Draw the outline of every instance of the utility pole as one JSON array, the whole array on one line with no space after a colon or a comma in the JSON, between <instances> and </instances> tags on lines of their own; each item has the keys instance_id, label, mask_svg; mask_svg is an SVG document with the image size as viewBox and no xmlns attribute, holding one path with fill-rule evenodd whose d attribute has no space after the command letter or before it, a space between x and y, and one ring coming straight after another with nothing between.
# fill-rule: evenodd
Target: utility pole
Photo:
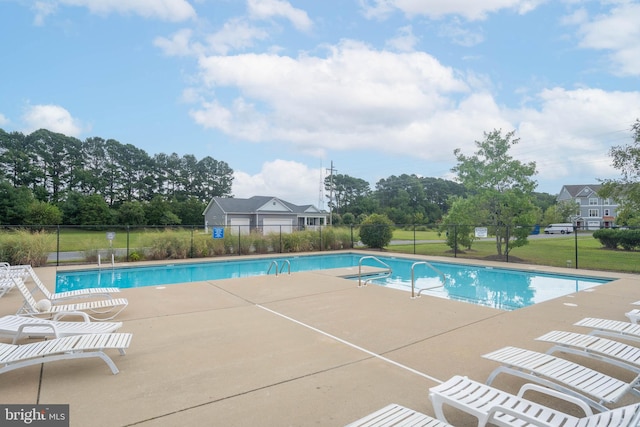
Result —
<instances>
[{"instance_id":1,"label":"utility pole","mask_svg":"<svg viewBox=\"0 0 640 427\"><path fill-rule=\"evenodd\" d=\"M330 182L329 211L330 214L329 219L329 225L332 225L332 218L333 196L333 190L334 192L333 183L333 173L338 171L334 168L333 164L333 161L331 161L331 168L326 170L329 171L330 175Z\"/></svg>"}]
</instances>

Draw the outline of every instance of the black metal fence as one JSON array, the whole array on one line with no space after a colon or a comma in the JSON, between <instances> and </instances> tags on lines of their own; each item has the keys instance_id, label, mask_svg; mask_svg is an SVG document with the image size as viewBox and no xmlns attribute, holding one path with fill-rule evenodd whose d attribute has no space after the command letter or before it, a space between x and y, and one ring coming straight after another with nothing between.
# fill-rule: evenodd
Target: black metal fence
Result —
<instances>
[{"instance_id":1,"label":"black metal fence","mask_svg":"<svg viewBox=\"0 0 640 427\"><path fill-rule=\"evenodd\" d=\"M218 256L341 250L354 248L370 249L360 241L360 231L364 226L351 225L298 228L290 225L272 226L266 229L254 228L247 226L210 227L198 226L99 226L4 226L0 236L0 261L38 265L86 264L213 257ZM373 248L381 251L469 259L495 260L504 262L599 270L640 272L640 254L637 250L607 249L592 235L595 230L574 229L564 233L545 234L543 228L537 226L495 227L479 224L440 225L401 224L393 226L393 238L384 248Z\"/></svg>"}]
</instances>

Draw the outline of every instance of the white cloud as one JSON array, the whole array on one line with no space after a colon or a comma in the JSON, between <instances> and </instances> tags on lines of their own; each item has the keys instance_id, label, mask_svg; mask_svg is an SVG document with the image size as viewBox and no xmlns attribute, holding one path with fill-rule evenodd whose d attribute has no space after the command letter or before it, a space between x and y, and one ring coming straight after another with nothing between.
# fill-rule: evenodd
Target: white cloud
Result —
<instances>
[{"instance_id":1,"label":"white cloud","mask_svg":"<svg viewBox=\"0 0 640 427\"><path fill-rule=\"evenodd\" d=\"M546 179L562 179L568 184L580 183L578 177L591 176L590 182L595 182L595 178L617 177L618 173L611 166L611 160L607 153L612 146L631 142L629 127L640 114L640 92L608 92L598 89L588 89L568 90L561 88L547 89L538 94L541 106L535 109L525 109L515 112L513 117L519 124L518 132L522 142L514 151L522 161L536 161L540 175Z\"/></svg>"},{"instance_id":2,"label":"white cloud","mask_svg":"<svg viewBox=\"0 0 640 427\"><path fill-rule=\"evenodd\" d=\"M411 25L400 28L398 31L398 35L391 39L386 42L387 46L397 51L404 52L410 52L414 50L416 44L417 44L419 40L413 33Z\"/></svg>"},{"instance_id":3,"label":"white cloud","mask_svg":"<svg viewBox=\"0 0 640 427\"><path fill-rule=\"evenodd\" d=\"M4 115L0 113L0 126L4 126L10 123L9 119L7 119Z\"/></svg>"},{"instance_id":4,"label":"white cloud","mask_svg":"<svg viewBox=\"0 0 640 427\"><path fill-rule=\"evenodd\" d=\"M49 1L36 1L31 7L35 14L34 21L34 25L39 26L43 25L46 17L56 12L57 8L57 4Z\"/></svg>"},{"instance_id":5,"label":"white cloud","mask_svg":"<svg viewBox=\"0 0 640 427\"><path fill-rule=\"evenodd\" d=\"M463 25L458 18L455 18L450 21L442 24L439 29L439 35L451 39L452 42L459 45L467 47L471 47L481 43L484 41L484 36L480 30L474 31Z\"/></svg>"},{"instance_id":6,"label":"white cloud","mask_svg":"<svg viewBox=\"0 0 640 427\"><path fill-rule=\"evenodd\" d=\"M166 21L177 22L195 18L196 14L195 10L188 1L184 0L56 0L45 4L52 5L58 4L68 6L86 7L92 13L106 15L111 13L126 14L135 14L147 18L151 18ZM52 12L40 5L39 9L41 16Z\"/></svg>"},{"instance_id":7,"label":"white cloud","mask_svg":"<svg viewBox=\"0 0 640 427\"><path fill-rule=\"evenodd\" d=\"M206 37L209 52L217 54L227 54L229 51L242 50L253 46L256 40L263 40L267 39L269 35L267 31L258 27L252 25L248 22L242 19L237 18L227 21L219 31Z\"/></svg>"},{"instance_id":8,"label":"white cloud","mask_svg":"<svg viewBox=\"0 0 640 427\"><path fill-rule=\"evenodd\" d=\"M233 51L241 51L253 47L256 41L264 40L269 37L269 33L264 29L254 26L249 22L241 18L234 18L227 21L218 31L204 36L204 43L196 41L193 30L185 28L177 31L168 37L156 37L153 43L164 52L165 55L172 56L198 56L210 54L225 55Z\"/></svg>"},{"instance_id":9,"label":"white cloud","mask_svg":"<svg viewBox=\"0 0 640 427\"><path fill-rule=\"evenodd\" d=\"M61 133L70 136L78 137L83 131L83 127L78 119L73 118L69 112L63 107L55 105L34 105L28 107L22 118L25 126L24 133L30 133L39 129L47 129L53 132Z\"/></svg>"},{"instance_id":10,"label":"white cloud","mask_svg":"<svg viewBox=\"0 0 640 427\"><path fill-rule=\"evenodd\" d=\"M324 179L321 168L315 169L310 168L306 165L297 162L278 159L264 163L260 172L255 175L251 175L241 171L235 171L232 192L235 197L248 198L256 195L273 196L298 205L312 204L320 208L318 204L320 192L320 184Z\"/></svg>"},{"instance_id":11,"label":"white cloud","mask_svg":"<svg viewBox=\"0 0 640 427\"><path fill-rule=\"evenodd\" d=\"M185 28L177 31L168 38L164 37L156 37L152 43L163 51L165 55L172 56L191 56L200 54L203 50L202 46L198 43L192 43L192 38L193 30Z\"/></svg>"},{"instance_id":12,"label":"white cloud","mask_svg":"<svg viewBox=\"0 0 640 427\"><path fill-rule=\"evenodd\" d=\"M548 0L486 0L480 1L456 0L360 0L361 6L366 17L383 19L394 11L398 10L409 16L422 15L435 19L441 18L448 15L455 15L463 17L469 21L485 19L488 14L497 12L504 9L514 10L518 13L523 14L530 12Z\"/></svg>"},{"instance_id":13,"label":"white cloud","mask_svg":"<svg viewBox=\"0 0 640 427\"><path fill-rule=\"evenodd\" d=\"M250 16L256 19L268 19L274 17L283 17L290 21L293 26L299 30L304 31L308 31L312 28L313 24L305 11L293 7L289 2L280 0L248 0L247 4Z\"/></svg>"},{"instance_id":14,"label":"white cloud","mask_svg":"<svg viewBox=\"0 0 640 427\"><path fill-rule=\"evenodd\" d=\"M269 54L255 54L202 57L199 62L203 84L210 90L235 89L240 94L231 102L221 98L207 101L191 113L201 126L218 129L233 136L254 141L282 140L290 142L302 150L334 149L339 150L362 148L394 152L408 146L422 146L438 125L433 119L450 111L455 115L456 105L455 96L469 92L469 86L450 68L443 66L430 55L420 52L398 54L386 51L377 51L359 43L346 41L339 45L331 48L327 57L315 57L304 55L294 58ZM428 156L436 155L433 150L421 150Z\"/></svg>"},{"instance_id":15,"label":"white cloud","mask_svg":"<svg viewBox=\"0 0 640 427\"><path fill-rule=\"evenodd\" d=\"M640 3L634 3L624 3L611 9L608 14L597 16L590 20L584 15L584 11L567 19L566 22L579 23L579 33L581 37L580 47L591 49L610 51L611 69L614 74L636 76L640 76L640 25Z\"/></svg>"}]
</instances>

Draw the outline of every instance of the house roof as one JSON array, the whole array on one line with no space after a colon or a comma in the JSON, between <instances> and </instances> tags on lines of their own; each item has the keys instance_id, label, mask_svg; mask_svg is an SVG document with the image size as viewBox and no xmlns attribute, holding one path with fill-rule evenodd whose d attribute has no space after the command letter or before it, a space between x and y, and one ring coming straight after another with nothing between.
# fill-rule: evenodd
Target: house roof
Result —
<instances>
[{"instance_id":1,"label":"house roof","mask_svg":"<svg viewBox=\"0 0 640 427\"><path fill-rule=\"evenodd\" d=\"M310 213L323 213L312 205L296 205L278 198L270 196L254 196L250 198L237 198L215 197L212 199L212 203L216 203L225 213L252 213L270 211L265 207L271 202L284 207L291 213L299 214ZM287 212L282 210L274 210L274 212Z\"/></svg>"},{"instance_id":2,"label":"house roof","mask_svg":"<svg viewBox=\"0 0 640 427\"><path fill-rule=\"evenodd\" d=\"M601 189L602 185L598 184L590 184L586 185L564 185L562 189L567 191L571 197L575 197L586 196L591 194L596 193Z\"/></svg>"}]
</instances>

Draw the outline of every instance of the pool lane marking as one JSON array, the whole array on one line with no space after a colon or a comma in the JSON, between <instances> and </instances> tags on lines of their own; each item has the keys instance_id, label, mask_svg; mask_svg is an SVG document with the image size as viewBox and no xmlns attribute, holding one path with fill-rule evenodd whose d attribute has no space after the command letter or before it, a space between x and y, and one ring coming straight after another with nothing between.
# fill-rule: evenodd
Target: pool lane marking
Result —
<instances>
[{"instance_id":1,"label":"pool lane marking","mask_svg":"<svg viewBox=\"0 0 640 427\"><path fill-rule=\"evenodd\" d=\"M386 362L433 381L439 384L444 382L442 381L419 371L383 356L340 338L293 318L258 304L256 306L271 313L293 322L297 324L319 333L339 342Z\"/></svg>"}]
</instances>

